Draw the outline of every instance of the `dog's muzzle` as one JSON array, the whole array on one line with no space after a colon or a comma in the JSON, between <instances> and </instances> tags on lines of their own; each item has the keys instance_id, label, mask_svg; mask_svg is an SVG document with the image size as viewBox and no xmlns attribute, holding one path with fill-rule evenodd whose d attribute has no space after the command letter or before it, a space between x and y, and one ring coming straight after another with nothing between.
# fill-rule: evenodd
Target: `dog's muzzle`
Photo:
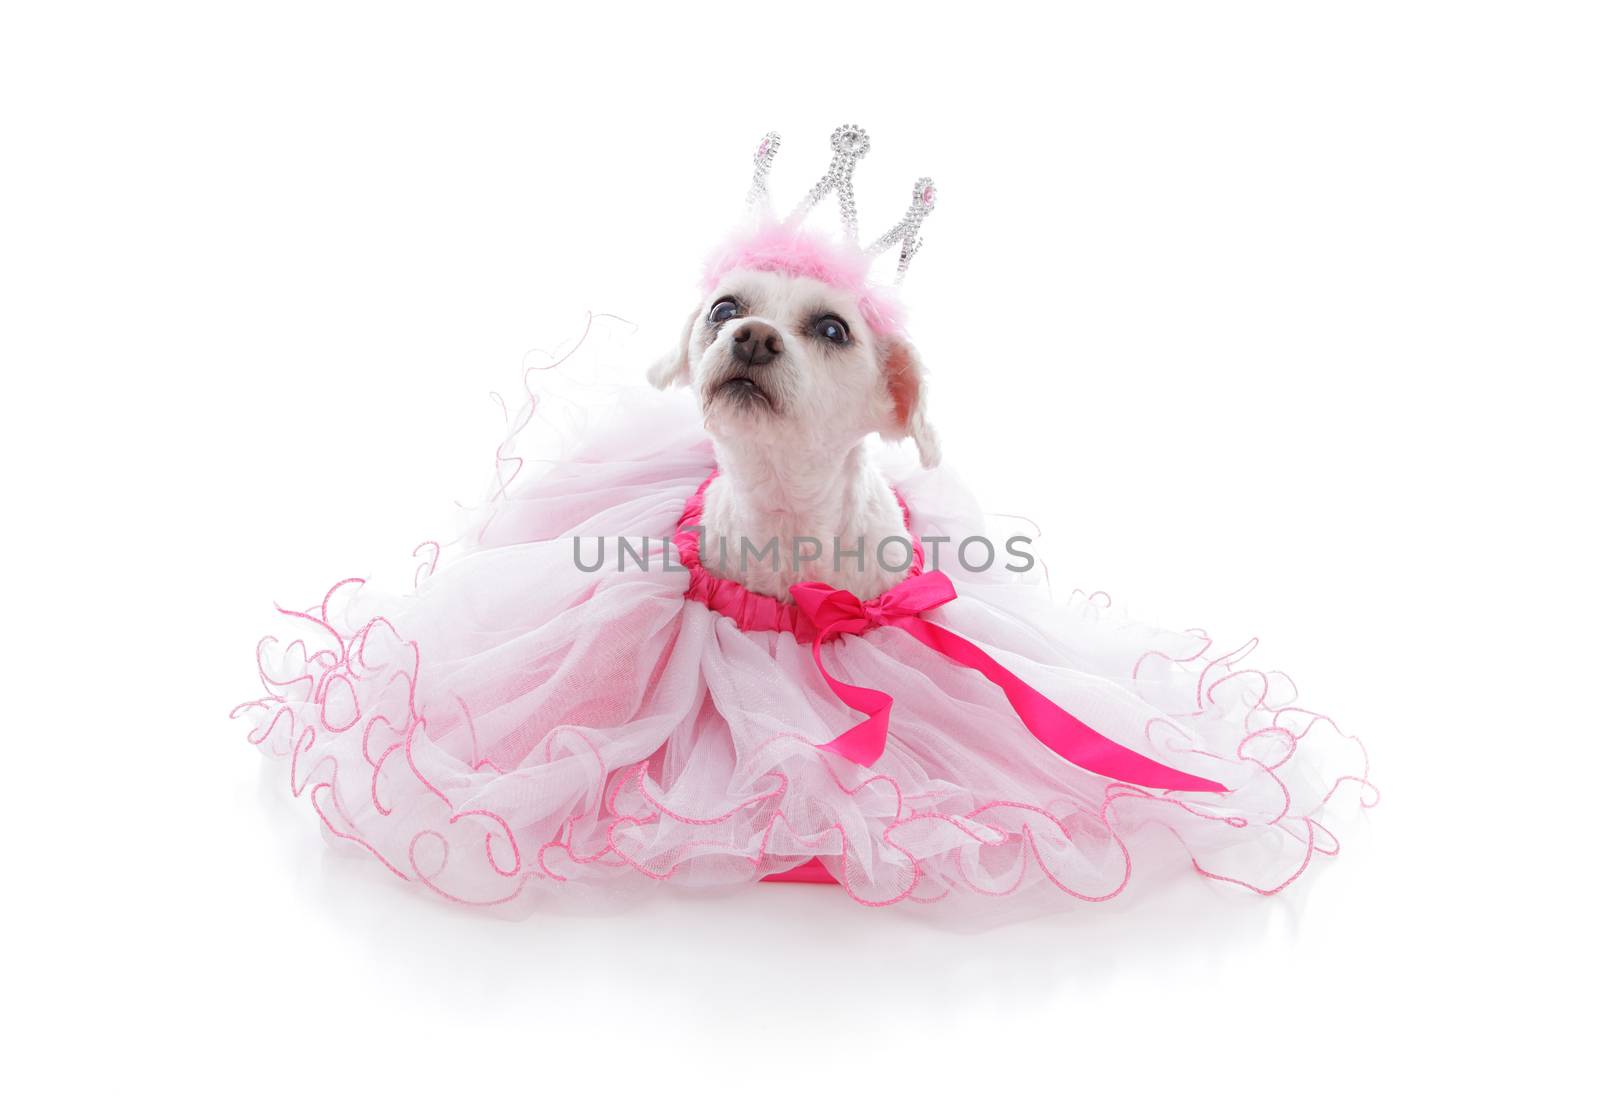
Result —
<instances>
[{"instance_id":1,"label":"dog's muzzle","mask_svg":"<svg viewBox=\"0 0 1600 1098\"><path fill-rule=\"evenodd\" d=\"M777 391L767 370L783 353L783 341L778 329L764 321L748 319L729 331L726 363L707 383L704 399L707 406L723 398L744 408L778 411Z\"/></svg>"}]
</instances>

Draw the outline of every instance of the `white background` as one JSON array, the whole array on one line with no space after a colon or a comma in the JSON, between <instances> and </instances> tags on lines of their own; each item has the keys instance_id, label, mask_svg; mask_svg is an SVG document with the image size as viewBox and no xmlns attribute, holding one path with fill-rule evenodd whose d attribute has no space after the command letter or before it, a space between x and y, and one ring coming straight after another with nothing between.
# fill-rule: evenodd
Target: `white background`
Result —
<instances>
[{"instance_id":1,"label":"white background","mask_svg":"<svg viewBox=\"0 0 1600 1098\"><path fill-rule=\"evenodd\" d=\"M809 1L779 6L177 5L8 5L0 19L0 292L7 520L4 676L7 1090L488 1094L647 1093L1313 1093L1484 1085L1569 1090L1594 1024L1595 511L1600 38L1590 4L897 5L881 14ZM732 901L669 900L627 915L496 921L407 894L376 867L330 853L309 814L224 715L254 690L251 649L277 602L306 605L333 579L392 567L485 483L499 418L487 392L512 388L524 353L574 335L589 308L635 320L640 368L674 337L701 253L739 211L753 142L770 127L787 135L774 186L792 196L822 169L827 132L844 120L867 126L875 148L857 178L866 230L895 220L917 174L934 174L942 194L907 289L949 456L996 511L1024 511L1049 532L1057 585L1107 590L1137 614L1233 640L1263 636L1262 663L1294 671L1307 699L1367 741L1385 797L1331 864L1283 897L1260 901L1196 879L1129 903L968 934L853 906L832 889L764 886Z\"/></svg>"}]
</instances>

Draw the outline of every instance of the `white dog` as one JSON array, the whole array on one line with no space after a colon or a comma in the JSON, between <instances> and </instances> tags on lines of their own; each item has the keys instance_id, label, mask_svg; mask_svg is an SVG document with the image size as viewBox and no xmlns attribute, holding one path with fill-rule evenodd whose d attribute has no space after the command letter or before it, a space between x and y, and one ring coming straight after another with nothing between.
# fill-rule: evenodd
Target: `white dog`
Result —
<instances>
[{"instance_id":1,"label":"white dog","mask_svg":"<svg viewBox=\"0 0 1600 1098\"><path fill-rule=\"evenodd\" d=\"M852 295L813 278L737 268L721 278L690 317L678 350L651 368L649 378L658 388L689 384L699 399L721 471L707 491L704 510L703 565L760 593L787 599L791 584L818 580L866 599L877 596L903 578L904 550L878 550L890 539L907 537L895 492L865 454L864 441L875 432L887 440L913 439L924 467L937 465L940 450L924 411L924 370L914 348L900 336L874 334ZM775 538L780 552L761 554ZM710 547L728 545L725 557Z\"/></svg>"}]
</instances>

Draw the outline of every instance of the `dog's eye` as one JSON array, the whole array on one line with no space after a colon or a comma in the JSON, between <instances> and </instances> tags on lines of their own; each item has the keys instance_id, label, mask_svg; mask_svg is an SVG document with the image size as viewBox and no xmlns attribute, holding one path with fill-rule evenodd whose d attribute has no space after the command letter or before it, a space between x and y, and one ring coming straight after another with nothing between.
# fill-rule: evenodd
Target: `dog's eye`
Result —
<instances>
[{"instance_id":1,"label":"dog's eye","mask_svg":"<svg viewBox=\"0 0 1600 1098\"><path fill-rule=\"evenodd\" d=\"M718 300L712 307L708 316L709 322L713 324L721 324L740 315L742 310L738 301L731 297L725 297Z\"/></svg>"},{"instance_id":2,"label":"dog's eye","mask_svg":"<svg viewBox=\"0 0 1600 1098\"><path fill-rule=\"evenodd\" d=\"M813 325L814 333L824 339L837 344L847 344L849 340L849 332L848 325L838 317L831 315L827 315L816 320Z\"/></svg>"}]
</instances>

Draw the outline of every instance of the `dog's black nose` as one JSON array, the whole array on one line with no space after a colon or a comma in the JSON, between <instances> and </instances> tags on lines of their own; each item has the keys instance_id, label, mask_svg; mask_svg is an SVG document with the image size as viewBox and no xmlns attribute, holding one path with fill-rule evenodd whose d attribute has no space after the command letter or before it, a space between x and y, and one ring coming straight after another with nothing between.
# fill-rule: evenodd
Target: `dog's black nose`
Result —
<instances>
[{"instance_id":1,"label":"dog's black nose","mask_svg":"<svg viewBox=\"0 0 1600 1098\"><path fill-rule=\"evenodd\" d=\"M764 322L751 320L734 333L732 352L735 358L747 366L762 366L772 361L783 349L781 337L775 328Z\"/></svg>"}]
</instances>

